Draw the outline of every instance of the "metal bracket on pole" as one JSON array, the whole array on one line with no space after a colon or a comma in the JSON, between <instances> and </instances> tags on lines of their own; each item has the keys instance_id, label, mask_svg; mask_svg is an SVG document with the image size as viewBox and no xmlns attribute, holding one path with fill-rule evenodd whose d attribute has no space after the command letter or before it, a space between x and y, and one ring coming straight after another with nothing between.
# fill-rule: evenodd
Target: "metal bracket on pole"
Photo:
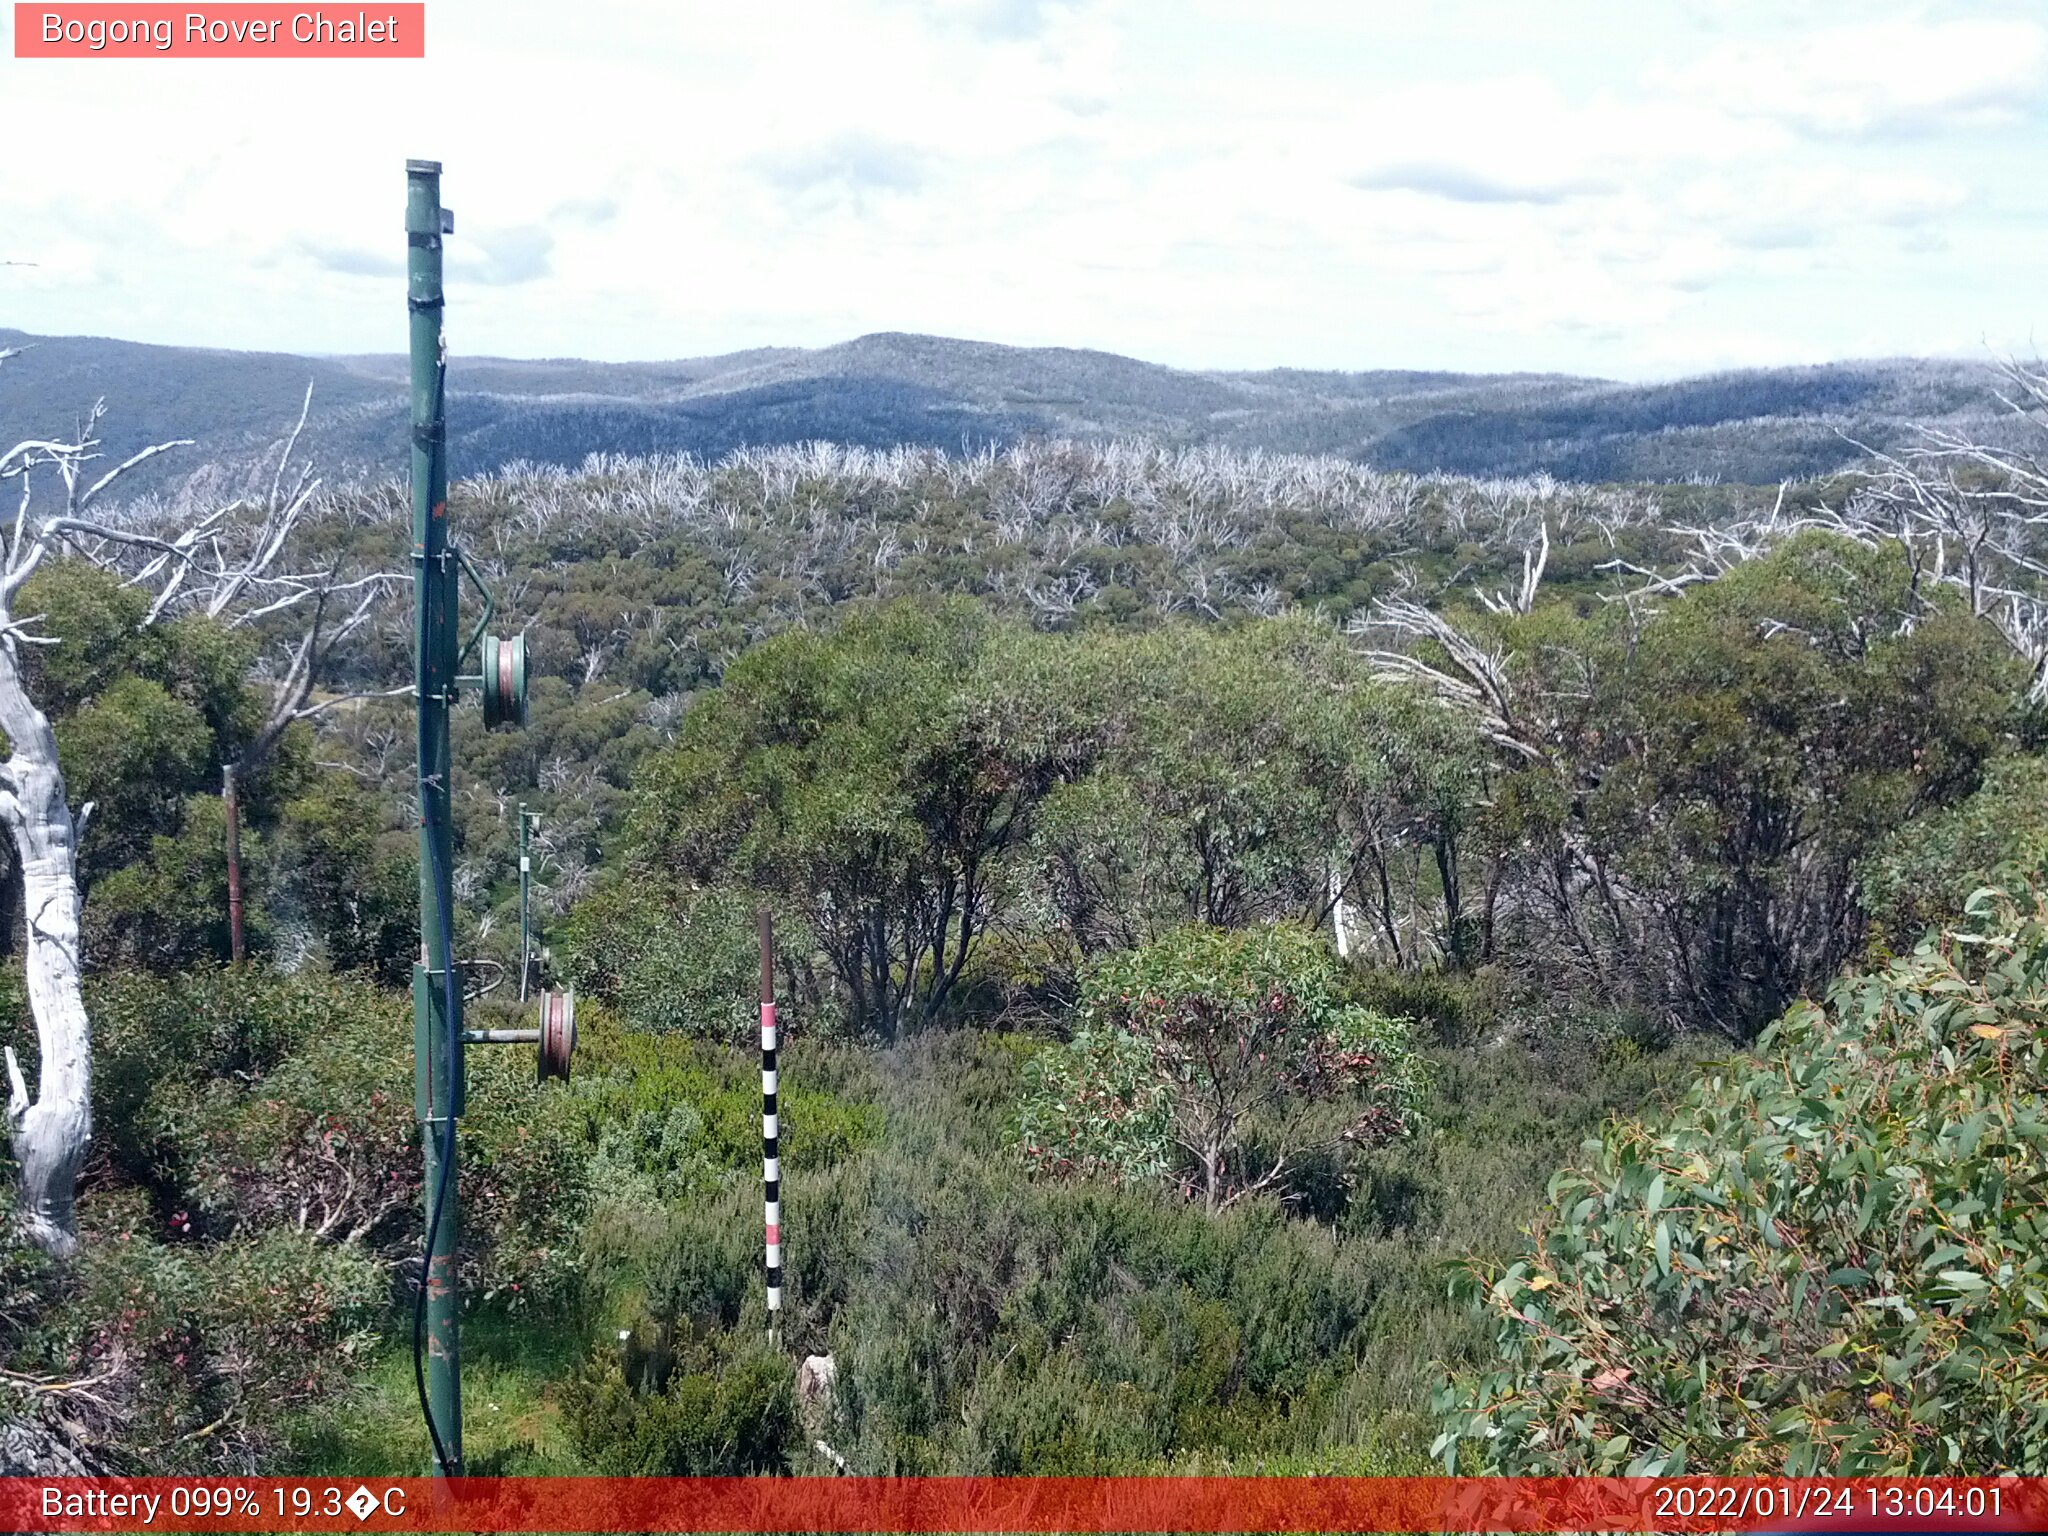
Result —
<instances>
[{"instance_id":1,"label":"metal bracket on pole","mask_svg":"<svg viewBox=\"0 0 2048 1536\"><path fill-rule=\"evenodd\" d=\"M458 656L457 665L458 669L470 660L496 612L496 596L460 545L452 545L451 551L462 573L467 576L478 592L484 604L484 610Z\"/></svg>"},{"instance_id":2,"label":"metal bracket on pole","mask_svg":"<svg viewBox=\"0 0 2048 1536\"><path fill-rule=\"evenodd\" d=\"M489 1045L524 1044L537 1046L537 1080L543 1082L551 1078L568 1081L576 1039L574 989L562 990L546 989L539 994L539 1024L533 1028L463 1030L462 1039L466 1044Z\"/></svg>"}]
</instances>

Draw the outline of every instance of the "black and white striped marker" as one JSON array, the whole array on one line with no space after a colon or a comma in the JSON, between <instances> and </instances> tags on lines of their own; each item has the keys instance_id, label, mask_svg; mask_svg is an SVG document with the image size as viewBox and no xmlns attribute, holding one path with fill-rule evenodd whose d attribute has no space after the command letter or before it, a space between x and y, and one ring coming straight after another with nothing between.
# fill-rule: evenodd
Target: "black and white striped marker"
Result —
<instances>
[{"instance_id":1,"label":"black and white striped marker","mask_svg":"<svg viewBox=\"0 0 2048 1536\"><path fill-rule=\"evenodd\" d=\"M761 995L760 1009L764 1179L765 1274L768 1327L771 1344L777 1338L782 1285L778 1106L777 1026L773 987L772 918L764 908L759 915Z\"/></svg>"}]
</instances>

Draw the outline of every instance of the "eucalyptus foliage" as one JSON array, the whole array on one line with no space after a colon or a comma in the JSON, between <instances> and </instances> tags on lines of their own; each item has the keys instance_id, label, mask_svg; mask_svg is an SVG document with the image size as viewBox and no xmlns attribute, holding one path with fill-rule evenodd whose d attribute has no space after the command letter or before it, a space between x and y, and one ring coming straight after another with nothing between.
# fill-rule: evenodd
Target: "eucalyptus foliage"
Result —
<instances>
[{"instance_id":1,"label":"eucalyptus foliage","mask_svg":"<svg viewBox=\"0 0 2048 1536\"><path fill-rule=\"evenodd\" d=\"M1878 973L1843 978L1821 1004L1798 1002L1760 1040L1760 1055L1714 1068L1661 1127L1620 1122L1592 1145L1589 1166L1557 1175L1525 1256L1502 1269L1466 1272L1459 1288L1495 1320L1500 1367L1450 1382L1435 1399L1443 1430L1434 1449L1452 1470L1515 1473L1914 1473L2048 1470L2048 1115L2043 1115L2044 1017L2048 1017L2048 907L2039 889L1974 892L1966 927L1928 940Z\"/></svg>"},{"instance_id":2,"label":"eucalyptus foliage","mask_svg":"<svg viewBox=\"0 0 2048 1536\"><path fill-rule=\"evenodd\" d=\"M1065 1046L1044 1049L1024 1064L1024 1094L1016 1118L1016 1135L1025 1160L1046 1172L1134 1182L1163 1175L1173 1166L1175 1154L1169 1084L1156 1067L1152 1047L1138 1036L1114 1029L1082 1029Z\"/></svg>"}]
</instances>

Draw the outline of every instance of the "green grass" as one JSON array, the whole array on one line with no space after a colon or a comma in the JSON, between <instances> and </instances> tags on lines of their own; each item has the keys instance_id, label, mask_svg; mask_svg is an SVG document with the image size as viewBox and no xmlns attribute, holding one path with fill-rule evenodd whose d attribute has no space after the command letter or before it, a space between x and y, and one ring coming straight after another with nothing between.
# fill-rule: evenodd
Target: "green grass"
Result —
<instances>
[{"instance_id":1,"label":"green grass","mask_svg":"<svg viewBox=\"0 0 2048 1536\"><path fill-rule=\"evenodd\" d=\"M568 1447L556 1398L556 1385L581 1360L595 1323L571 1314L549 1316L482 1306L462 1319L464 1455L468 1471L477 1475L578 1475L590 1471ZM282 1475L415 1476L431 1465L431 1446L418 1407L409 1334L388 1344L349 1394L292 1425L290 1466L278 1469Z\"/></svg>"}]
</instances>

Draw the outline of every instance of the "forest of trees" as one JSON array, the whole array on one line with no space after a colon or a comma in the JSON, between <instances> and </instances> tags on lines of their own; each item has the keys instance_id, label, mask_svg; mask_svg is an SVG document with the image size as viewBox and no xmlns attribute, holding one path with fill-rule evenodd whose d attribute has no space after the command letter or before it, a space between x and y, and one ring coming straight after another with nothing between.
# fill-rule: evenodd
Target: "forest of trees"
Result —
<instances>
[{"instance_id":1,"label":"forest of trees","mask_svg":"<svg viewBox=\"0 0 2048 1536\"><path fill-rule=\"evenodd\" d=\"M477 983L517 959L517 808L537 809L536 901L553 976L579 989L583 1038L572 1083L540 1090L523 1054L473 1052L463 1159L469 1465L478 1472L921 1472L2048 1468L2040 1195L2042 644L2028 460L2003 454L1874 460L1854 474L1787 486L1612 485L1379 474L1339 460L1055 441L972 455L811 447L510 469L458 485L450 512L532 655L531 729L499 733L456 715L458 948ZM426 1461L407 1344L422 1214L407 985L417 943L411 716L402 491L377 484L314 492L282 521L277 449L241 476L217 471L65 533L7 590L12 676L48 724L75 823L93 1136L79 1173L74 1253L17 1233L0 1252L0 1410L40 1455L113 1468L417 1471ZM781 1097L788 1302L779 1346L764 1341L753 1013L755 912L774 913L787 1023ZM180 530L217 511L222 549L284 546L321 598L168 591ZM17 851L2 880L5 1034L33 1084L38 936ZM237 773L247 958L231 959L223 764ZM832 1354L831 1402L798 1402L795 1362ZM474 1005L488 1023L515 1018L503 987Z\"/></svg>"},{"instance_id":2,"label":"forest of trees","mask_svg":"<svg viewBox=\"0 0 2048 1536\"><path fill-rule=\"evenodd\" d=\"M1854 463L1864 444L1888 449L1931 423L2002 441L2011 429L1991 365L1938 359L1897 359L1745 370L1644 384L1553 374L1478 374L1415 370L1193 372L1090 349L1009 346L931 335L877 333L819 349L771 348L663 362L611 364L575 359L450 358L451 461L469 473L497 472L521 461L575 468L589 453L720 457L731 451L824 441L879 450L914 444L958 453L1060 437L1339 456L1390 470L1514 476L1542 473L1585 482L1714 480L1757 483L1825 474ZM280 402L315 384L305 444L328 470L382 474L402 457L406 431L403 356L309 357L135 344L96 337L37 337L0 327L0 347L21 346L35 366L0 372L0 418L44 429L119 379L124 409L105 428L113 459L160 437L194 438L202 456L233 464L268 440ZM151 470L165 486L182 477L168 462Z\"/></svg>"}]
</instances>

